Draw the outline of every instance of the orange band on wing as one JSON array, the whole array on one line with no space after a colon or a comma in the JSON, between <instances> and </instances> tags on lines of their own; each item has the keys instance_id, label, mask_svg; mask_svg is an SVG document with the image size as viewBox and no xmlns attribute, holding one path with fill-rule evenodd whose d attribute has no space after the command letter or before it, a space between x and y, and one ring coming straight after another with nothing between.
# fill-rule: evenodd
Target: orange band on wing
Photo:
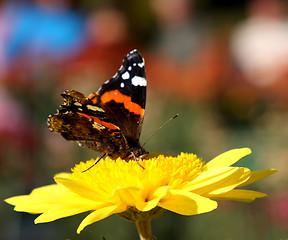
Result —
<instances>
[{"instance_id":1,"label":"orange band on wing","mask_svg":"<svg viewBox=\"0 0 288 240\"><path fill-rule=\"evenodd\" d=\"M141 106L136 103L132 102L131 97L123 94L119 91L117 90L113 90L115 91L111 91L104 93L101 97L101 102L105 103L104 104L109 102L113 100L118 103L123 103L125 108L129 110L129 111L141 116L141 118L144 114L144 110Z\"/></svg>"},{"instance_id":2,"label":"orange band on wing","mask_svg":"<svg viewBox=\"0 0 288 240\"><path fill-rule=\"evenodd\" d=\"M111 123L106 122L102 121L98 118L94 116L92 116L82 113L78 112L78 113L87 118L92 120L97 123L111 130L114 130L119 129L118 127Z\"/></svg>"},{"instance_id":3,"label":"orange band on wing","mask_svg":"<svg viewBox=\"0 0 288 240\"><path fill-rule=\"evenodd\" d=\"M99 96L95 93L93 93L89 95L88 97L95 105L97 102L97 96Z\"/></svg>"}]
</instances>

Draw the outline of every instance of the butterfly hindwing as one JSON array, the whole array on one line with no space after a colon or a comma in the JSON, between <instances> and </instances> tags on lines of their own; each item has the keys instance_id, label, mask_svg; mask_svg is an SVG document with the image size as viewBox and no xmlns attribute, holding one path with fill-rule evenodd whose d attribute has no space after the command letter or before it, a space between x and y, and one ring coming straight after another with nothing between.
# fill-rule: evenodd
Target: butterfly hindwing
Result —
<instances>
[{"instance_id":1,"label":"butterfly hindwing","mask_svg":"<svg viewBox=\"0 0 288 240\"><path fill-rule=\"evenodd\" d=\"M81 93L69 90L64 92L62 96L64 99L64 103L58 111L58 113L48 117L48 126L50 130L59 133L67 140L76 141L81 144L81 145L96 151L100 151L104 150L109 152L117 146L125 146L125 141L119 131L119 127L113 124L107 116L103 109L97 106L88 98ZM120 148L116 150L121 150Z\"/></svg>"}]
</instances>

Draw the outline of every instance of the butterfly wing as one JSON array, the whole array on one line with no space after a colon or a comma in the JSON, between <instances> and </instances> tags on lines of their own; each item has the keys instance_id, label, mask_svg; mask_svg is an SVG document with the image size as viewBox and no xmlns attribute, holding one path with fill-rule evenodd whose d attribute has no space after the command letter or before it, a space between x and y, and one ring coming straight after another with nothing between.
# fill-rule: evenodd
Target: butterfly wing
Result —
<instances>
[{"instance_id":1,"label":"butterfly wing","mask_svg":"<svg viewBox=\"0 0 288 240\"><path fill-rule=\"evenodd\" d=\"M61 95L64 99L64 104L62 104L57 114L49 115L47 124L50 130L61 134L66 140L76 141L83 146L99 152L107 153L112 156L117 156L126 149L128 148L124 138L120 132L120 128L110 120L103 109L92 102L89 98L85 97L82 93L75 91L68 90Z\"/></svg>"},{"instance_id":2,"label":"butterfly wing","mask_svg":"<svg viewBox=\"0 0 288 240\"><path fill-rule=\"evenodd\" d=\"M102 85L96 93L91 94L88 98L81 93L71 90L65 91L62 95L64 102L58 110L57 114L50 115L48 118L48 126L51 131L59 133L67 140L77 141L80 145L102 153L106 153L114 158L120 157L127 159L144 156L147 152L140 146L139 139L141 132L144 115L146 99L146 80L144 60L141 55L137 50L132 50L124 59L122 65L116 74Z\"/></svg>"},{"instance_id":3,"label":"butterfly wing","mask_svg":"<svg viewBox=\"0 0 288 240\"><path fill-rule=\"evenodd\" d=\"M105 112L111 121L117 125L129 143L138 144L143 122L146 100L146 88L147 84L146 77L144 60L140 53L136 50L133 50L124 58L123 63L117 73L109 80L104 83L97 93L89 95L89 97L92 101L97 103Z\"/></svg>"}]
</instances>

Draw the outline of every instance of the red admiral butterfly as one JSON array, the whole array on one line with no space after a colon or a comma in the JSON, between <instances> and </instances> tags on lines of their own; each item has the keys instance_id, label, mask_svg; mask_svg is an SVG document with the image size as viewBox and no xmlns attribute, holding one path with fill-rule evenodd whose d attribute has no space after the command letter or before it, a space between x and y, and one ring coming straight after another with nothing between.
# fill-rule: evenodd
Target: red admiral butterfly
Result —
<instances>
[{"instance_id":1,"label":"red admiral butterfly","mask_svg":"<svg viewBox=\"0 0 288 240\"><path fill-rule=\"evenodd\" d=\"M61 94L64 99L64 103L59 108L57 114L50 115L48 118L48 126L51 131L59 133L67 140L76 141L81 145L88 148L108 155L112 158L120 157L124 159L142 158L149 153L142 148L139 142L142 126L146 101L146 85L147 87L144 59L137 50L132 50L124 59L121 67L115 75L101 86L96 93L92 93L88 98L81 93L73 90L68 90Z\"/></svg>"}]
</instances>

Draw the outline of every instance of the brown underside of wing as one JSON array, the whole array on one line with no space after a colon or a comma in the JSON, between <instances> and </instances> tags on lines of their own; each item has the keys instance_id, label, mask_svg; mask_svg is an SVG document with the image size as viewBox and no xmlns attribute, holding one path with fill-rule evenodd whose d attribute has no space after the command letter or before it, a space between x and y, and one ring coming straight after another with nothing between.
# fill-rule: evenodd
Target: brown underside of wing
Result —
<instances>
[{"instance_id":1,"label":"brown underside of wing","mask_svg":"<svg viewBox=\"0 0 288 240\"><path fill-rule=\"evenodd\" d=\"M54 115L50 115L48 118L48 125L49 129L53 132L59 133L67 140L76 141L82 146L98 152L106 153L114 158L121 157L125 157L129 151L129 148L125 142L124 138L120 133L112 132L107 128L103 127L99 130L93 126L93 121L86 118L77 113L70 112L66 113L58 113Z\"/></svg>"}]
</instances>

